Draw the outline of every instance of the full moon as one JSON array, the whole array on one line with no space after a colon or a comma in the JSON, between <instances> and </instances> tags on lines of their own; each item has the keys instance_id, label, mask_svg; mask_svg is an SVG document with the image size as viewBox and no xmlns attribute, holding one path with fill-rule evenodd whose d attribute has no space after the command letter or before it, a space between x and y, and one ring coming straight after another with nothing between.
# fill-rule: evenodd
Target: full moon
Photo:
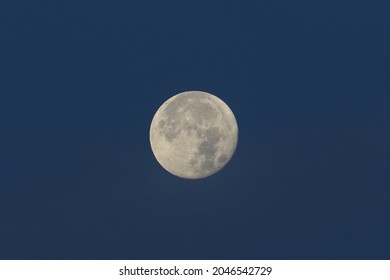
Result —
<instances>
[{"instance_id":1,"label":"full moon","mask_svg":"<svg viewBox=\"0 0 390 280\"><path fill-rule=\"evenodd\" d=\"M152 150L157 160L164 169L176 176L189 179L197 179L207 177L221 170L231 159L236 149L238 138L238 126L234 115L230 108L219 98L211 94L200 91L188 91L175 95L162 104L155 114L152 121L150 129L150 142Z\"/></svg>"}]
</instances>

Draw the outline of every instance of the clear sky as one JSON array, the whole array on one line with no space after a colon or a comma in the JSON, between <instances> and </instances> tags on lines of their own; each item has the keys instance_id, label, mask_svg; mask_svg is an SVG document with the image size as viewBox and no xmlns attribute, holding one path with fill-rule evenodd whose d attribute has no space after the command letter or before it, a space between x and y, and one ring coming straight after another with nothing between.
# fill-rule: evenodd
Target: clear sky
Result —
<instances>
[{"instance_id":1,"label":"clear sky","mask_svg":"<svg viewBox=\"0 0 390 280\"><path fill-rule=\"evenodd\" d=\"M390 259L390 5L388 0L249 1L169 0L165 1L85 0L52 1L0 0L0 259ZM149 143L149 127L155 111L169 97L187 90L207 91L224 100L234 112L239 126L239 140L235 156L222 171L206 179L188 180L175 177L163 169L154 158Z\"/></svg>"}]
</instances>

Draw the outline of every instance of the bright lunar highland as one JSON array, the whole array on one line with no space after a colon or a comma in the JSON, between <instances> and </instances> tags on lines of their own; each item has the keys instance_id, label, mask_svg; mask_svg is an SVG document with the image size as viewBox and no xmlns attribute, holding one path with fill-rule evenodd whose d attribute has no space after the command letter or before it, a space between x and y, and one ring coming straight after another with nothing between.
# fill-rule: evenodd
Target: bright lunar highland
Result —
<instances>
[{"instance_id":1,"label":"bright lunar highland","mask_svg":"<svg viewBox=\"0 0 390 280\"><path fill-rule=\"evenodd\" d=\"M195 179L207 177L221 170L229 161L232 157L236 149L238 138L238 127L234 114L226 104L219 98L209 93L198 91L188 91L176 95L167 100L156 112L152 121L150 129L150 142L152 150L158 162L169 172L179 177L190 179Z\"/></svg>"}]
</instances>

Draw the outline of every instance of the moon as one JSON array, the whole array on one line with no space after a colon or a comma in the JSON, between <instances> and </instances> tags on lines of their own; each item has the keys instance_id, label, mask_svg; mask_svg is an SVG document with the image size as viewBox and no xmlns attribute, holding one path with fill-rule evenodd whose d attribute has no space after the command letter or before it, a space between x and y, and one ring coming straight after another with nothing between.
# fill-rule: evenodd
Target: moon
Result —
<instances>
[{"instance_id":1,"label":"moon","mask_svg":"<svg viewBox=\"0 0 390 280\"><path fill-rule=\"evenodd\" d=\"M236 119L230 108L219 98L209 93L200 91L186 91L172 97L162 104L155 114L151 123L150 130L150 143L153 153L157 160L164 169L176 176L188 179L195 179L204 178L216 173L224 167L231 159L236 149L238 140L238 127Z\"/></svg>"}]
</instances>

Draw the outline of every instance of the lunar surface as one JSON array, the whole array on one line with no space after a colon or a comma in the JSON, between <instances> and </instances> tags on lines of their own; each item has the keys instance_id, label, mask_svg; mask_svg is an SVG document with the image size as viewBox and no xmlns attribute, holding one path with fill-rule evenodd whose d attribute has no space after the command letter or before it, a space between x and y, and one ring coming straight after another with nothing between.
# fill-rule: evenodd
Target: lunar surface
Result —
<instances>
[{"instance_id":1,"label":"lunar surface","mask_svg":"<svg viewBox=\"0 0 390 280\"><path fill-rule=\"evenodd\" d=\"M232 157L236 149L238 138L238 128L236 120L233 113L227 105L219 98L209 93L198 91L188 91L176 95L167 100L156 112L152 121L150 129L150 142L152 150L157 160L165 170L179 177L190 179L195 179L207 177L221 170L229 161Z\"/></svg>"}]
</instances>

